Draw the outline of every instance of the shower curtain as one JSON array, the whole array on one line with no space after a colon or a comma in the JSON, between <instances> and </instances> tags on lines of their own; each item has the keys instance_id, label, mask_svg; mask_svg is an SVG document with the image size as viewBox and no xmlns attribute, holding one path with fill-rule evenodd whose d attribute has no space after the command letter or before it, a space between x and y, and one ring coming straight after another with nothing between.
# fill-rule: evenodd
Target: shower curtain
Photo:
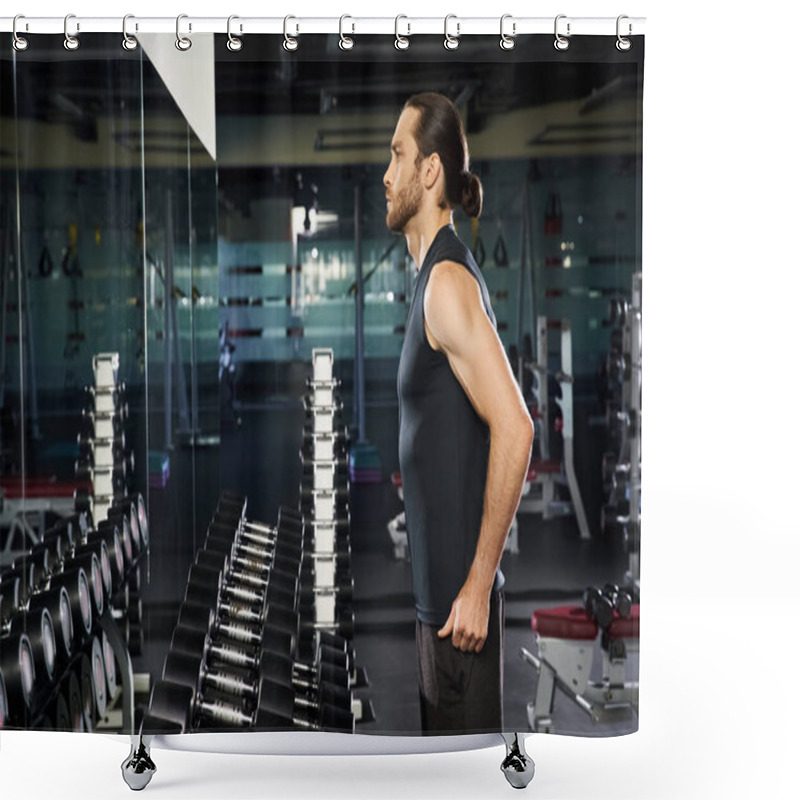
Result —
<instances>
[{"instance_id":1,"label":"shower curtain","mask_svg":"<svg viewBox=\"0 0 800 800\"><path fill-rule=\"evenodd\" d=\"M287 17L283 34L244 34L231 19L228 34L191 31L149 32L129 23L121 33L29 34L26 49L14 47L18 34L3 33L0 60L0 278L2 282L0 727L131 733L144 717L154 732L327 729L374 735L416 736L422 733L409 541L400 468L397 375L419 268L405 238L387 230L386 178L398 119L409 97L432 91L452 101L464 126L470 169L483 185L480 217L455 209L452 225L484 280L500 342L534 428L531 464L500 564L505 583L502 729L595 736L631 733L638 728L639 533L640 529L643 36L577 34L555 20L555 33L518 34L510 20L501 34L464 35L454 18L437 34L416 35L398 18L395 35L362 33L343 18L339 34L304 33L303 23ZM314 599L297 618L287 677L288 710L263 715L266 615L269 575L277 575L275 531L320 518L322 501L331 497L337 540L324 554L339 576L320 589L321 556L295 596ZM238 503L236 525L252 534L246 546L225 556L214 592L205 585L207 631L191 646L177 643L212 568L210 537ZM322 633L347 665L345 722L320 699ZM347 427L328 460L337 470L330 492L319 499L319 403L331 412L331 436ZM164 665L180 649L195 677L182 683ZM336 397L328 403L315 395L331 383ZM247 559L262 558L262 574Z\"/></svg>"}]
</instances>

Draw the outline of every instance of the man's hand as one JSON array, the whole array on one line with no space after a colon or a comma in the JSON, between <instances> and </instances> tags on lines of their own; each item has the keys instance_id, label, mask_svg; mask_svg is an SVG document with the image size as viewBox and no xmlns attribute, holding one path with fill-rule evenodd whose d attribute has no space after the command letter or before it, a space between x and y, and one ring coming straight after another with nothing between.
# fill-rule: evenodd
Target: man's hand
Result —
<instances>
[{"instance_id":1,"label":"man's hand","mask_svg":"<svg viewBox=\"0 0 800 800\"><path fill-rule=\"evenodd\" d=\"M482 650L488 633L488 625L490 602L489 593L476 588L468 578L452 605L450 614L443 628L438 631L438 636L441 640L452 634L452 643L455 648L465 652L474 652L478 653Z\"/></svg>"}]
</instances>

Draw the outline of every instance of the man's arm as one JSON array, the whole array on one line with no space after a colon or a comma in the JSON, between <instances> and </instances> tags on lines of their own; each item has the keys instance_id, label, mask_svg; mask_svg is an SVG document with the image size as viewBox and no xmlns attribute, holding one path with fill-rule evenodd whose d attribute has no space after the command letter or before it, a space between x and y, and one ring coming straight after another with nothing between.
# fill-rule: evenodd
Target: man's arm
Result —
<instances>
[{"instance_id":1,"label":"man's arm","mask_svg":"<svg viewBox=\"0 0 800 800\"><path fill-rule=\"evenodd\" d=\"M446 354L450 366L476 412L490 429L490 450L481 529L475 555L467 579L453 604L450 616L439 633L440 639L452 634L453 646L464 651L480 651L486 639L491 589L508 533L518 506L527 473L533 437L533 424L509 365L501 342L486 313L477 281L460 265L445 260L433 268L425 291L424 310L427 336L432 347Z\"/></svg>"}]
</instances>

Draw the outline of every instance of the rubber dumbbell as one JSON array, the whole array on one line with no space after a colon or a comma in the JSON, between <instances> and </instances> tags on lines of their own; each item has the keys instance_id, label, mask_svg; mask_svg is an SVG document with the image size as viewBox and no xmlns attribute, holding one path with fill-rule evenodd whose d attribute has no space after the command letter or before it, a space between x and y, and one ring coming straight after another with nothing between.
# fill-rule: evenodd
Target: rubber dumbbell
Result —
<instances>
[{"instance_id":1,"label":"rubber dumbbell","mask_svg":"<svg viewBox=\"0 0 800 800\"><path fill-rule=\"evenodd\" d=\"M60 585L36 594L30 598L28 605L28 613L34 613L44 609L49 613L56 633L56 664L62 669L66 667L72 655L74 647L74 629L73 616L68 593L64 585Z\"/></svg>"},{"instance_id":2,"label":"rubber dumbbell","mask_svg":"<svg viewBox=\"0 0 800 800\"><path fill-rule=\"evenodd\" d=\"M632 604L632 596L627 590L623 589L616 584L606 583L603 589L603 593L611 602L615 610L619 616L626 619L630 617Z\"/></svg>"},{"instance_id":3,"label":"rubber dumbbell","mask_svg":"<svg viewBox=\"0 0 800 800\"><path fill-rule=\"evenodd\" d=\"M108 553L111 572L111 586L110 595L115 595L122 586L129 563L126 559L126 555L121 527L112 521L106 520L98 525L98 529L93 529L88 533L86 546L97 546L96 542L103 542Z\"/></svg>"},{"instance_id":4,"label":"rubber dumbbell","mask_svg":"<svg viewBox=\"0 0 800 800\"><path fill-rule=\"evenodd\" d=\"M27 727L30 721L31 708L34 698L36 676L35 671L33 649L25 633L0 638L0 673L4 685L7 708L6 724L10 727Z\"/></svg>"},{"instance_id":5,"label":"rubber dumbbell","mask_svg":"<svg viewBox=\"0 0 800 800\"><path fill-rule=\"evenodd\" d=\"M15 586L14 594L16 599L14 607L15 609L26 605L29 597L32 592L32 585L34 573L33 567L23 560L4 571L0 577L0 585Z\"/></svg>"},{"instance_id":6,"label":"rubber dumbbell","mask_svg":"<svg viewBox=\"0 0 800 800\"><path fill-rule=\"evenodd\" d=\"M255 700L255 688L263 678L284 685L298 692L315 696L321 702L352 712L352 695L349 689L349 676L346 670L321 663L316 674L296 672L293 660L266 648L252 653L212 640L209 635L187 628L177 627L174 632L162 675L164 680L182 683L196 681L199 674L208 685L223 694Z\"/></svg>"},{"instance_id":7,"label":"rubber dumbbell","mask_svg":"<svg viewBox=\"0 0 800 800\"><path fill-rule=\"evenodd\" d=\"M93 611L97 617L102 616L105 606L105 584L100 560L94 552L89 551L75 555L64 564L64 574L75 571L77 569L83 569L89 582L93 604Z\"/></svg>"},{"instance_id":8,"label":"rubber dumbbell","mask_svg":"<svg viewBox=\"0 0 800 800\"><path fill-rule=\"evenodd\" d=\"M36 692L44 692L52 683L55 676L57 643L54 623L48 609L43 607L32 612L22 610L13 616L9 624L8 633L10 637L26 635L29 643L33 660Z\"/></svg>"},{"instance_id":9,"label":"rubber dumbbell","mask_svg":"<svg viewBox=\"0 0 800 800\"><path fill-rule=\"evenodd\" d=\"M89 580L83 567L75 567L51 578L50 585L50 591L62 588L67 592L72 619L73 639L76 647L90 635L93 624L93 610L92 591Z\"/></svg>"},{"instance_id":10,"label":"rubber dumbbell","mask_svg":"<svg viewBox=\"0 0 800 800\"><path fill-rule=\"evenodd\" d=\"M198 675L196 688L161 680L155 683L151 694L149 712L153 715L180 725L182 731L212 727L248 728L260 730L305 728L310 729L353 730L353 715L327 706L314 713L296 707L294 693L286 687L264 680L259 682L252 712L204 693L201 679Z\"/></svg>"},{"instance_id":11,"label":"rubber dumbbell","mask_svg":"<svg viewBox=\"0 0 800 800\"><path fill-rule=\"evenodd\" d=\"M266 546L257 545L238 539L235 533L212 523L208 530L204 545L204 549L220 553L228 557L232 569L255 574L265 574L274 569L297 576L302 566L302 551L289 542L281 540Z\"/></svg>"},{"instance_id":12,"label":"rubber dumbbell","mask_svg":"<svg viewBox=\"0 0 800 800\"><path fill-rule=\"evenodd\" d=\"M307 540L307 535L303 525L287 518L279 519L278 524L274 527L250 520L246 520L235 514L218 508L213 515L209 528L214 528L235 534L239 538L250 542L256 545L267 546L272 545L277 541L283 541L293 544L296 548L303 549Z\"/></svg>"},{"instance_id":13,"label":"rubber dumbbell","mask_svg":"<svg viewBox=\"0 0 800 800\"><path fill-rule=\"evenodd\" d=\"M130 561L135 562L144 549L139 520L138 510L136 504L124 502L115 502L109 510L107 520L123 526L127 524L130 532L132 556Z\"/></svg>"},{"instance_id":14,"label":"rubber dumbbell","mask_svg":"<svg viewBox=\"0 0 800 800\"><path fill-rule=\"evenodd\" d=\"M585 611L590 617L596 621L599 627L604 629L608 627L613 620L614 612L614 606L610 599L603 594L598 588L590 587L585 590L583 597L583 603Z\"/></svg>"},{"instance_id":15,"label":"rubber dumbbell","mask_svg":"<svg viewBox=\"0 0 800 800\"><path fill-rule=\"evenodd\" d=\"M233 641L253 648L267 649L280 655L296 658L298 642L296 635L291 631L271 625L261 618L248 622L236 621L229 616L229 610L223 602L217 610L194 602L184 602L179 611L178 626L196 630ZM314 665L323 662L351 673L352 653L344 641L321 632L317 635L319 642L305 662L311 665L307 669L314 671ZM299 671L304 669L304 662L297 661Z\"/></svg>"},{"instance_id":16,"label":"rubber dumbbell","mask_svg":"<svg viewBox=\"0 0 800 800\"><path fill-rule=\"evenodd\" d=\"M600 521L601 531L606 535L612 533L622 531L629 520L629 503L623 499L614 503L606 504L601 510L601 517Z\"/></svg>"},{"instance_id":17,"label":"rubber dumbbell","mask_svg":"<svg viewBox=\"0 0 800 800\"><path fill-rule=\"evenodd\" d=\"M325 649L320 652L317 660L312 665L304 665L294 659L291 653L281 652L286 643L280 634L273 643L270 638L276 629L266 626L261 632L261 638L255 646L242 645L215 638L210 629L206 631L178 624L174 630L169 649L196 655L201 653L206 659L211 658L224 664L254 672L258 671L267 658L271 658L272 669L263 671L263 676L278 680L294 681L297 688L310 690L323 683L349 689L350 680L346 661L342 661L338 652Z\"/></svg>"},{"instance_id":18,"label":"rubber dumbbell","mask_svg":"<svg viewBox=\"0 0 800 800\"><path fill-rule=\"evenodd\" d=\"M72 727L67 696L66 691L66 687L62 687L51 702L49 710L49 715L52 720L54 729L58 731L71 731Z\"/></svg>"}]
</instances>

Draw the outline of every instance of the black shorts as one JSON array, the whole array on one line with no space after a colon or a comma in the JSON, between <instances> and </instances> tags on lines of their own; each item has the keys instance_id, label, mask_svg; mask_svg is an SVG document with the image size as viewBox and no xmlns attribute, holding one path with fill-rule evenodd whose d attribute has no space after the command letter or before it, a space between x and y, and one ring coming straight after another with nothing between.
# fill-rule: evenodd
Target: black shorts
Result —
<instances>
[{"instance_id":1,"label":"black shorts","mask_svg":"<svg viewBox=\"0 0 800 800\"><path fill-rule=\"evenodd\" d=\"M416 636L422 733L441 735L471 733L503 732L503 658L504 594L500 591L492 593L487 638L480 653L465 653L453 647L451 636L440 640L437 634L439 627L427 625L416 620Z\"/></svg>"}]
</instances>

